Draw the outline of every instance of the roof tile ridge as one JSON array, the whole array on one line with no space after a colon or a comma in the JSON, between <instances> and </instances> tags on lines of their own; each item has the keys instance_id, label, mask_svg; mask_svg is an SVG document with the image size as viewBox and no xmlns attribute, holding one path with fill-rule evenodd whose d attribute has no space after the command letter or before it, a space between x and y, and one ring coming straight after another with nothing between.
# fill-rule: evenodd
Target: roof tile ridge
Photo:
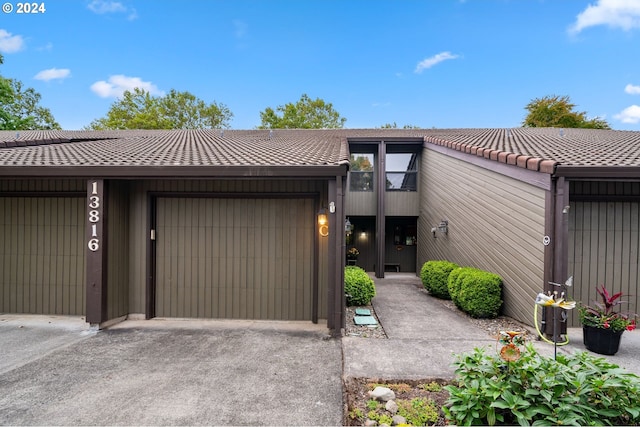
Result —
<instances>
[{"instance_id":1,"label":"roof tile ridge","mask_svg":"<svg viewBox=\"0 0 640 427\"><path fill-rule=\"evenodd\" d=\"M515 153L505 150L498 150L488 147L483 147L478 145L451 141L441 138L430 136L425 136L425 142L431 143L451 149L502 163L519 167L524 169L551 174L555 173L555 168L560 162L554 160Z\"/></svg>"}]
</instances>

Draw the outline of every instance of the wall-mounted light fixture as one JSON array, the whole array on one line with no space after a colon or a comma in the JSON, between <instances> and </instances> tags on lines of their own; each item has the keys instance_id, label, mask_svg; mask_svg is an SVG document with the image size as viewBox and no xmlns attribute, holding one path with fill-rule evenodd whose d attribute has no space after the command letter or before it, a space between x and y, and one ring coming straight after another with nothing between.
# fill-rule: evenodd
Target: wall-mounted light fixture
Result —
<instances>
[{"instance_id":1,"label":"wall-mounted light fixture","mask_svg":"<svg viewBox=\"0 0 640 427\"><path fill-rule=\"evenodd\" d=\"M329 232L329 228L328 217L326 209L322 208L318 211L317 218L320 235L324 237L328 236Z\"/></svg>"},{"instance_id":2,"label":"wall-mounted light fixture","mask_svg":"<svg viewBox=\"0 0 640 427\"><path fill-rule=\"evenodd\" d=\"M367 231L367 230L363 228L359 235L359 238L362 240L366 240L368 236Z\"/></svg>"},{"instance_id":3,"label":"wall-mounted light fixture","mask_svg":"<svg viewBox=\"0 0 640 427\"><path fill-rule=\"evenodd\" d=\"M448 235L448 220L446 220L442 219L438 226L438 231L446 235L447 233Z\"/></svg>"},{"instance_id":4,"label":"wall-mounted light fixture","mask_svg":"<svg viewBox=\"0 0 640 427\"><path fill-rule=\"evenodd\" d=\"M345 233L350 234L353 230L353 226L348 217L345 222Z\"/></svg>"}]
</instances>

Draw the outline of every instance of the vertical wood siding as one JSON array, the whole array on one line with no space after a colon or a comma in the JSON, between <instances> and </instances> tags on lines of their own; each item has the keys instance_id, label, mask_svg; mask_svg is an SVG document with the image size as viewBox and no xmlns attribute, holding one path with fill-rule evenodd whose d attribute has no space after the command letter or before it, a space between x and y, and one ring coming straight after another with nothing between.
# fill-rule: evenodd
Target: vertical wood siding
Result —
<instances>
[{"instance_id":1,"label":"vertical wood siding","mask_svg":"<svg viewBox=\"0 0 640 427\"><path fill-rule=\"evenodd\" d=\"M0 312L16 313L81 315L85 313L85 292L84 285L85 263L84 227L85 223L85 199L66 197L0 197ZM50 186L34 181L31 186L14 186L14 191L23 191L27 188L38 191Z\"/></svg>"},{"instance_id":2,"label":"vertical wood siding","mask_svg":"<svg viewBox=\"0 0 640 427\"><path fill-rule=\"evenodd\" d=\"M148 237L147 209L148 205L148 192L175 192L179 191L196 192L229 193L259 192L278 193L301 193L316 192L320 194L320 206L328 206L327 193L327 183L323 181L299 180L261 180L225 180L209 181L205 180L191 181L165 180L153 180L132 182L130 194L130 227L131 233L129 243L130 247L129 290L129 309L131 313L145 313L146 262L145 254ZM326 273L329 253L328 255L327 238L321 238L319 242L320 249L319 258L319 317L325 320L327 315L328 277ZM312 216L315 222L315 212Z\"/></svg>"},{"instance_id":3,"label":"vertical wood siding","mask_svg":"<svg viewBox=\"0 0 640 427\"><path fill-rule=\"evenodd\" d=\"M108 314L109 320L129 314L129 296L128 292L129 284L129 206L128 183L124 181L109 181L108 217L108 272L107 276L108 286L107 290L108 306Z\"/></svg>"},{"instance_id":4,"label":"vertical wood siding","mask_svg":"<svg viewBox=\"0 0 640 427\"><path fill-rule=\"evenodd\" d=\"M313 244L315 218L312 199L257 199L159 198L158 203L157 235L157 293L156 314L160 317L193 317L292 320L310 320L312 303Z\"/></svg>"},{"instance_id":5,"label":"vertical wood siding","mask_svg":"<svg viewBox=\"0 0 640 427\"><path fill-rule=\"evenodd\" d=\"M425 261L445 259L466 266L477 267L500 275L504 282L504 300L505 314L527 324L532 324L532 309L535 296L543 287L544 275L544 248L542 241L545 231L545 191L534 186L431 150L424 150L421 172L421 206L418 224L418 269ZM435 239L429 231L443 219L449 220L449 235L437 233Z\"/></svg>"},{"instance_id":6,"label":"vertical wood siding","mask_svg":"<svg viewBox=\"0 0 640 427\"><path fill-rule=\"evenodd\" d=\"M621 310L637 313L640 302L639 288L640 278L640 202L572 202L569 216L569 273L574 275L573 299L590 305L597 299L596 286L604 284L610 292L621 292L625 294L624 300L628 302ZM577 313L572 313L570 321L573 326L579 326Z\"/></svg>"}]
</instances>

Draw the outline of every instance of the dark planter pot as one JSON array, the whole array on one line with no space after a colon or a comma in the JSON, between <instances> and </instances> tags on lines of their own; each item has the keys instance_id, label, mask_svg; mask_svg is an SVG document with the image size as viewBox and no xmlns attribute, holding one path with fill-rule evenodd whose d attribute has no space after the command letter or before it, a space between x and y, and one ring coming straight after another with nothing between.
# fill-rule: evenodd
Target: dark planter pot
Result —
<instances>
[{"instance_id":1,"label":"dark planter pot","mask_svg":"<svg viewBox=\"0 0 640 427\"><path fill-rule=\"evenodd\" d=\"M609 329L605 329L588 326L583 326L583 335L584 343L587 349L593 352L604 355L614 355L618 352L621 336L624 331L614 332Z\"/></svg>"}]
</instances>

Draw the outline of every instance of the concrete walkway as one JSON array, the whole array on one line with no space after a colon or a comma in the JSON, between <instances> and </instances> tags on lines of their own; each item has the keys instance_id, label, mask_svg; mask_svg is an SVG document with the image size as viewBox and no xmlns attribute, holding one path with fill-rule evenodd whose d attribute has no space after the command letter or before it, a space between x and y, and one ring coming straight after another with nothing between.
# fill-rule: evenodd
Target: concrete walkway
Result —
<instances>
[{"instance_id":1,"label":"concrete walkway","mask_svg":"<svg viewBox=\"0 0 640 427\"><path fill-rule=\"evenodd\" d=\"M451 364L456 354L472 351L475 347L487 347L489 351L496 351L496 339L470 322L467 316L443 306L441 302L422 291L420 279L412 274L398 274L388 273L385 279L375 279L377 295L371 303L389 339L366 339L358 337L343 337L344 370L343 374L346 379L360 377L404 380L439 378L446 379L455 377ZM640 375L640 330L624 333L619 352L614 356L606 356L610 361ZM569 332L571 344L557 349L558 353L572 353L576 351L585 351L580 328L571 328ZM534 345L540 354L553 357L554 345L535 340Z\"/></svg>"}]
</instances>

